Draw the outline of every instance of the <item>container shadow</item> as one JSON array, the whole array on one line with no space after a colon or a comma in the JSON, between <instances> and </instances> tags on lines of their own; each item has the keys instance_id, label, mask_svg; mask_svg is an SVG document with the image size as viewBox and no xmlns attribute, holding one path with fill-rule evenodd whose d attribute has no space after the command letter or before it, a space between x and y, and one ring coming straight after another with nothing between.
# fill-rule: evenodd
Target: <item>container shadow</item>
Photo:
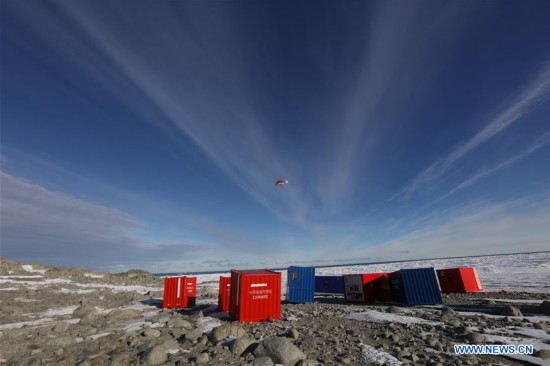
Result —
<instances>
[{"instance_id":1,"label":"container shadow","mask_svg":"<svg viewBox=\"0 0 550 366\"><path fill-rule=\"evenodd\" d=\"M141 300L140 302L145 305L154 306L158 308L162 308L163 302L163 300L161 299L156 299L152 298L154 299L149 299Z\"/></svg>"}]
</instances>

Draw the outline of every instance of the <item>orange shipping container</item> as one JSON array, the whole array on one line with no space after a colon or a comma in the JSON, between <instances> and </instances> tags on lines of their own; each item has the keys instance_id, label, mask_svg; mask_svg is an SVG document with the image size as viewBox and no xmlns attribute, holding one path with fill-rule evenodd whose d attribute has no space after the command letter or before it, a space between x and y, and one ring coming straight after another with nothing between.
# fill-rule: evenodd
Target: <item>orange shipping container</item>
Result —
<instances>
[{"instance_id":1,"label":"orange shipping container","mask_svg":"<svg viewBox=\"0 0 550 366\"><path fill-rule=\"evenodd\" d=\"M241 271L232 269L231 274L230 315L235 320L242 322L253 322L264 321L269 318L274 319L281 319L281 273L269 270L245 270Z\"/></svg>"},{"instance_id":2,"label":"orange shipping container","mask_svg":"<svg viewBox=\"0 0 550 366\"><path fill-rule=\"evenodd\" d=\"M442 293L465 293L482 291L483 289L475 268L469 267L460 267L462 268L442 269L436 271Z\"/></svg>"},{"instance_id":3,"label":"orange shipping container","mask_svg":"<svg viewBox=\"0 0 550 366\"><path fill-rule=\"evenodd\" d=\"M230 304L231 282L231 276L220 276L219 288L218 307L218 311L223 312L228 312Z\"/></svg>"},{"instance_id":4,"label":"orange shipping container","mask_svg":"<svg viewBox=\"0 0 550 366\"><path fill-rule=\"evenodd\" d=\"M196 284L197 282L196 277L177 276L175 277L166 277L164 280L163 308L187 308L194 307L196 302Z\"/></svg>"}]
</instances>

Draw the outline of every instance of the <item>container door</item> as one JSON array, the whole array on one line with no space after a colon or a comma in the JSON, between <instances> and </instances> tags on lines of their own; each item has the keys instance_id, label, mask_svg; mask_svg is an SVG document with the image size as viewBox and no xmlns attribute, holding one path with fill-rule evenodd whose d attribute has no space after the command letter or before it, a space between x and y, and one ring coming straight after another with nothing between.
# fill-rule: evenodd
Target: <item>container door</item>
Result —
<instances>
[{"instance_id":1,"label":"container door","mask_svg":"<svg viewBox=\"0 0 550 366\"><path fill-rule=\"evenodd\" d=\"M391 294L392 300L398 302L405 303L404 289L402 285L401 277L401 273L399 271L391 273L388 276L389 278Z\"/></svg>"},{"instance_id":2,"label":"container door","mask_svg":"<svg viewBox=\"0 0 550 366\"><path fill-rule=\"evenodd\" d=\"M345 300L355 302L364 302L365 300L363 284L362 277L361 275L344 275L345 291Z\"/></svg>"},{"instance_id":3,"label":"container door","mask_svg":"<svg viewBox=\"0 0 550 366\"><path fill-rule=\"evenodd\" d=\"M291 267L288 269L287 276L286 297L288 302L293 302L297 300L296 295L296 290L299 286L300 275L299 271L294 268L295 267Z\"/></svg>"},{"instance_id":4,"label":"container door","mask_svg":"<svg viewBox=\"0 0 550 366\"><path fill-rule=\"evenodd\" d=\"M221 276L220 279L219 287L218 310L221 312L229 312L230 297L231 291L230 292L231 286L231 277L225 277Z\"/></svg>"},{"instance_id":5,"label":"container door","mask_svg":"<svg viewBox=\"0 0 550 366\"><path fill-rule=\"evenodd\" d=\"M182 307L194 307L196 303L196 277L185 277L183 278L184 288L184 297L182 305Z\"/></svg>"},{"instance_id":6,"label":"container door","mask_svg":"<svg viewBox=\"0 0 550 366\"><path fill-rule=\"evenodd\" d=\"M241 293L241 282L240 284L241 274L236 271L231 271L231 281L230 304L230 314L233 320L240 320L240 307L241 299L240 301Z\"/></svg>"},{"instance_id":7,"label":"container door","mask_svg":"<svg viewBox=\"0 0 550 366\"><path fill-rule=\"evenodd\" d=\"M178 287L178 284L180 284L181 278L179 277L166 277L164 283L163 304L163 308L176 308L180 307L180 293L181 287Z\"/></svg>"}]
</instances>

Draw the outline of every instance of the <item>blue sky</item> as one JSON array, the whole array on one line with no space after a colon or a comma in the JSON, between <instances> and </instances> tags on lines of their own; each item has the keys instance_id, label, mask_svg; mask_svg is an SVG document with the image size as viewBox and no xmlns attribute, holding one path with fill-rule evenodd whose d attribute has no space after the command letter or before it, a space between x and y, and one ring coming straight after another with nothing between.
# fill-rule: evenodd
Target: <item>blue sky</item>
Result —
<instances>
[{"instance_id":1,"label":"blue sky","mask_svg":"<svg viewBox=\"0 0 550 366\"><path fill-rule=\"evenodd\" d=\"M142 268L157 272L331 264L550 250L550 1L140 1L24 0L0 2L1 71L1 256L20 260L114 271ZM280 176L290 180L283 188L272 184Z\"/></svg>"}]
</instances>

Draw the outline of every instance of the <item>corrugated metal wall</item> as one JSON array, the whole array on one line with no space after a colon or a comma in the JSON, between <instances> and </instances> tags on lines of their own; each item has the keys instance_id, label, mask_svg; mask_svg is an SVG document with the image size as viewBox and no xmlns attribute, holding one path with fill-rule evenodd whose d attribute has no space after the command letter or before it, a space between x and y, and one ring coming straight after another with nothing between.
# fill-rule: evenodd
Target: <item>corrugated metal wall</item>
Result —
<instances>
[{"instance_id":1,"label":"corrugated metal wall","mask_svg":"<svg viewBox=\"0 0 550 366\"><path fill-rule=\"evenodd\" d=\"M175 277L166 277L164 280L163 308L186 308L195 306L196 298L196 277L177 276Z\"/></svg>"},{"instance_id":2,"label":"corrugated metal wall","mask_svg":"<svg viewBox=\"0 0 550 366\"><path fill-rule=\"evenodd\" d=\"M353 302L368 303L378 301L386 301L391 299L391 293L387 273L371 273L369 274L362 274L344 275L345 292L344 295L346 301Z\"/></svg>"},{"instance_id":3,"label":"corrugated metal wall","mask_svg":"<svg viewBox=\"0 0 550 366\"><path fill-rule=\"evenodd\" d=\"M233 319L243 322L255 322L269 319L281 319L281 273L268 270L260 270L242 271L232 270L231 283L231 294L230 313Z\"/></svg>"},{"instance_id":4,"label":"corrugated metal wall","mask_svg":"<svg viewBox=\"0 0 550 366\"><path fill-rule=\"evenodd\" d=\"M344 283L343 278L340 274L340 276L315 276L315 293L338 294L344 295Z\"/></svg>"},{"instance_id":5,"label":"corrugated metal wall","mask_svg":"<svg viewBox=\"0 0 550 366\"><path fill-rule=\"evenodd\" d=\"M287 271L287 289L286 298L288 302L295 303L310 303L314 301L315 283L315 267L304 267L290 266Z\"/></svg>"},{"instance_id":6,"label":"corrugated metal wall","mask_svg":"<svg viewBox=\"0 0 550 366\"><path fill-rule=\"evenodd\" d=\"M437 276L443 293L464 293L481 291L482 287L478 277L475 268L467 267L461 267L459 268L443 269L437 270Z\"/></svg>"},{"instance_id":7,"label":"corrugated metal wall","mask_svg":"<svg viewBox=\"0 0 550 366\"><path fill-rule=\"evenodd\" d=\"M351 302L359 302L361 303L365 301L365 296L364 292L363 279L361 274L352 274L343 276L344 284L344 297L346 301Z\"/></svg>"},{"instance_id":8,"label":"corrugated metal wall","mask_svg":"<svg viewBox=\"0 0 550 366\"><path fill-rule=\"evenodd\" d=\"M393 300L409 305L438 304L442 303L441 293L435 270L434 268L418 268L416 269L404 269L389 274L392 297Z\"/></svg>"},{"instance_id":9,"label":"corrugated metal wall","mask_svg":"<svg viewBox=\"0 0 550 366\"><path fill-rule=\"evenodd\" d=\"M231 285L231 276L220 276L219 287L218 307L218 311L223 312L228 312L230 303Z\"/></svg>"}]
</instances>

